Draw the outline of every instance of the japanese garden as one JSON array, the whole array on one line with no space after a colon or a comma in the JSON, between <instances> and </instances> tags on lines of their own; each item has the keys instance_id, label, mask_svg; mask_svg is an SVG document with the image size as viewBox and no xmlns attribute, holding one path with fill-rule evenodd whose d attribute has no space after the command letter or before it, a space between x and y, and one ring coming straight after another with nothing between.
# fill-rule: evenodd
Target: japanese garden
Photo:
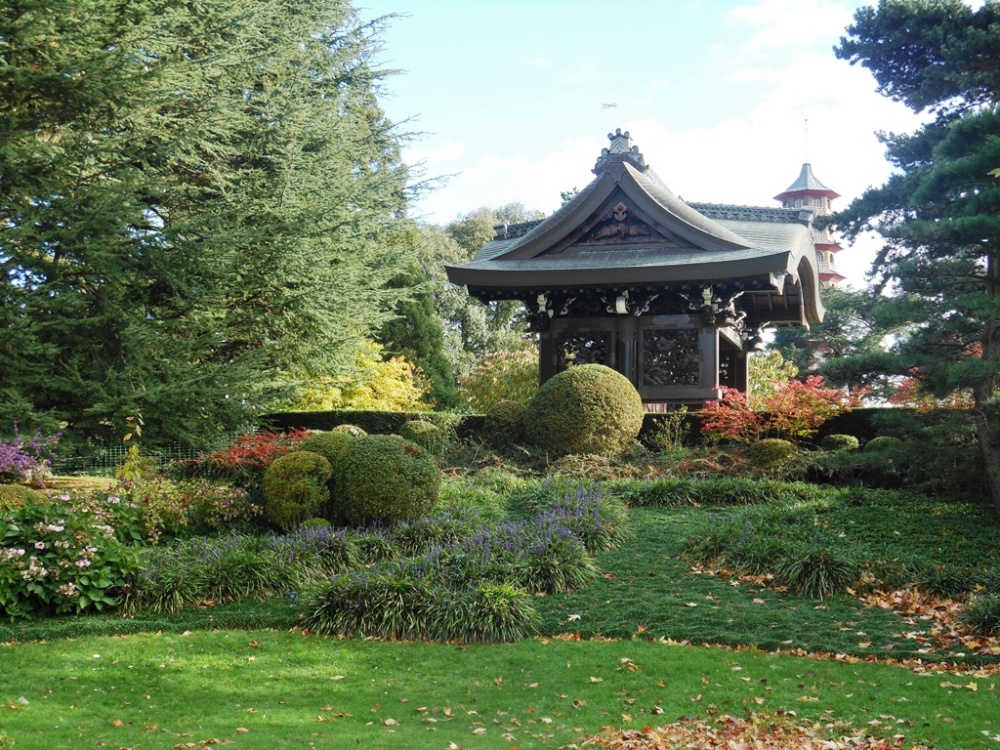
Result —
<instances>
[{"instance_id":1,"label":"japanese garden","mask_svg":"<svg viewBox=\"0 0 1000 750\"><path fill-rule=\"evenodd\" d=\"M104 747L620 748L1000 748L1000 43L1000 0L886 0L858 10L831 55L871 73L880 94L924 117L917 131L879 135L894 173L840 208L809 162L770 207L688 202L643 153L641 132L595 133L591 180L548 215L516 202L467 212L443 226L411 217L419 195L435 184L402 155L415 134L386 115L380 99L394 71L380 64L389 17L370 19L346 0L164 2L160 0L25 1L0 6L0 749ZM835 254L872 232L880 244L864 289L841 286Z\"/></svg>"}]
</instances>

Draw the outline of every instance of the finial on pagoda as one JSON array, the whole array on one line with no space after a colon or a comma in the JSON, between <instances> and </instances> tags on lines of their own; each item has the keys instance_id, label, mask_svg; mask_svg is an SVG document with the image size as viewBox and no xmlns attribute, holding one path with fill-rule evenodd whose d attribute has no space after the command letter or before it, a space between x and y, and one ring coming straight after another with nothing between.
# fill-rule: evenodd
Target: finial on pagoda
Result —
<instances>
[{"instance_id":1,"label":"finial on pagoda","mask_svg":"<svg viewBox=\"0 0 1000 750\"><path fill-rule=\"evenodd\" d=\"M642 155L637 146L633 145L628 131L623 132L620 128L614 133L608 133L610 143L608 148L603 148L592 171L596 174L601 173L611 162L623 162L627 161L642 171L648 168Z\"/></svg>"}]
</instances>

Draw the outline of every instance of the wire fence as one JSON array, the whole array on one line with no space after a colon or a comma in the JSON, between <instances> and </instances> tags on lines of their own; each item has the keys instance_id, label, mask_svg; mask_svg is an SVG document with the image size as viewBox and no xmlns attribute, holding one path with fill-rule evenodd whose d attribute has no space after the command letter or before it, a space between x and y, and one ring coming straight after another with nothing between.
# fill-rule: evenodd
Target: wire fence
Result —
<instances>
[{"instance_id":1,"label":"wire fence","mask_svg":"<svg viewBox=\"0 0 1000 750\"><path fill-rule=\"evenodd\" d=\"M62 455L58 454L49 462L53 473L59 475L75 475L112 476L123 464L128 453L129 445L122 443L98 448L85 455ZM172 462L200 458L230 445L248 430L241 430L220 435L211 449L205 450L195 449L179 443L142 451L143 458L162 468Z\"/></svg>"}]
</instances>

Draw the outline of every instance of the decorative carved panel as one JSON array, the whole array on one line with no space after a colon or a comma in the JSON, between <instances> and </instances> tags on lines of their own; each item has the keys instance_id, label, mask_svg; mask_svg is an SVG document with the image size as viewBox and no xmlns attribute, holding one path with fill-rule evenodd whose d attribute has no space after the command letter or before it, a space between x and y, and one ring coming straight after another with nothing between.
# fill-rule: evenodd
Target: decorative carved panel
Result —
<instances>
[{"instance_id":1,"label":"decorative carved panel","mask_svg":"<svg viewBox=\"0 0 1000 750\"><path fill-rule=\"evenodd\" d=\"M580 239L582 244L603 244L629 242L640 240L653 240L666 241L663 236L639 218L632 215L626 205L619 202L607 217L593 226L589 232Z\"/></svg>"},{"instance_id":2,"label":"decorative carved panel","mask_svg":"<svg viewBox=\"0 0 1000 750\"><path fill-rule=\"evenodd\" d=\"M561 371L576 365L589 364L611 365L611 345L612 337L610 332L604 332L569 332L558 334L556 341L557 371Z\"/></svg>"},{"instance_id":3,"label":"decorative carved panel","mask_svg":"<svg viewBox=\"0 0 1000 750\"><path fill-rule=\"evenodd\" d=\"M701 382L699 337L697 330L648 330L643 333L642 368L641 379L643 385L651 386L697 385Z\"/></svg>"}]
</instances>

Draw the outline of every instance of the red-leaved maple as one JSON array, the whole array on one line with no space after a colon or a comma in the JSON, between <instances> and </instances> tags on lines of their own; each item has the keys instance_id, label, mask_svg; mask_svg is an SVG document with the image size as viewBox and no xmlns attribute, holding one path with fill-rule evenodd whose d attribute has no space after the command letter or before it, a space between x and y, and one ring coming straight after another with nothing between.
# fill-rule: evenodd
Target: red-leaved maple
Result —
<instances>
[{"instance_id":1,"label":"red-leaved maple","mask_svg":"<svg viewBox=\"0 0 1000 750\"><path fill-rule=\"evenodd\" d=\"M770 436L792 440L811 437L823 422L857 404L862 394L849 394L841 389L824 387L823 377L812 375L803 380L791 380L780 385L755 409L745 392L723 386L721 400L707 402L701 414L703 434L748 443Z\"/></svg>"}]
</instances>

